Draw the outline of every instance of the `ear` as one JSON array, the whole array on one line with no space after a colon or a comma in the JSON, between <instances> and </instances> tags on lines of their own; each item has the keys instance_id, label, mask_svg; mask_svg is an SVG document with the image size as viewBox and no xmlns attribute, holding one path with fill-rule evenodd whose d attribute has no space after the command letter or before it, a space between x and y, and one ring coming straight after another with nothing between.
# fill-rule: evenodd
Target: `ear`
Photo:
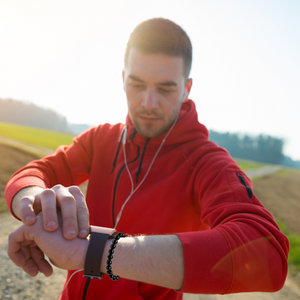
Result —
<instances>
[{"instance_id":1,"label":"ear","mask_svg":"<svg viewBox=\"0 0 300 300\"><path fill-rule=\"evenodd\" d=\"M125 76L125 72L123 68L122 73L123 85L123 89L125 92L125 78L124 80Z\"/></svg>"},{"instance_id":2,"label":"ear","mask_svg":"<svg viewBox=\"0 0 300 300\"><path fill-rule=\"evenodd\" d=\"M190 79L187 79L185 87L185 95L183 99L183 102L186 102L188 100L188 96L191 90L193 83L193 82L192 78L188 78Z\"/></svg>"}]
</instances>

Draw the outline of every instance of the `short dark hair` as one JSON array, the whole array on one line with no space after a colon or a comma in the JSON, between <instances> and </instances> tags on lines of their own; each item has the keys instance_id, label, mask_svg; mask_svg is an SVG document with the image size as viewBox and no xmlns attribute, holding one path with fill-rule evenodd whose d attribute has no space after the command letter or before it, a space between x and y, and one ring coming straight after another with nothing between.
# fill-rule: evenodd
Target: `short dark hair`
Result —
<instances>
[{"instance_id":1,"label":"short dark hair","mask_svg":"<svg viewBox=\"0 0 300 300\"><path fill-rule=\"evenodd\" d=\"M127 62L130 50L132 48L148 53L163 53L169 55L182 57L184 61L184 75L187 80L190 73L192 61L192 44L187 34L181 27L168 19L159 18L155 18L144 21L135 28L131 34L126 47L124 61L125 67Z\"/></svg>"}]
</instances>

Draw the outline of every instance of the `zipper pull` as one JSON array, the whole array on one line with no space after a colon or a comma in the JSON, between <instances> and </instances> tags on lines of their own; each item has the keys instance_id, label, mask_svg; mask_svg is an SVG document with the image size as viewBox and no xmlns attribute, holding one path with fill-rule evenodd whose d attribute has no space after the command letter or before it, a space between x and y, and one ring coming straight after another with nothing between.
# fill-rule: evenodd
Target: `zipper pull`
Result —
<instances>
[{"instance_id":1,"label":"zipper pull","mask_svg":"<svg viewBox=\"0 0 300 300\"><path fill-rule=\"evenodd\" d=\"M246 188L248 195L249 198L252 198L253 194L251 188L247 186L246 185L242 175L241 174L237 174L238 178L239 176L240 181Z\"/></svg>"}]
</instances>

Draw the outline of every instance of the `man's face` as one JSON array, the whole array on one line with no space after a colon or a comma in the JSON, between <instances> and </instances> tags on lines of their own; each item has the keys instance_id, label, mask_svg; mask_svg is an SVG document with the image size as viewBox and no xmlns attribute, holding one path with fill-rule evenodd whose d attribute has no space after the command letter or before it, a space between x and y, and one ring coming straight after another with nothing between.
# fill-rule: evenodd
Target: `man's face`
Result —
<instances>
[{"instance_id":1,"label":"man's face","mask_svg":"<svg viewBox=\"0 0 300 300\"><path fill-rule=\"evenodd\" d=\"M184 75L184 65L183 58L179 57L171 56L159 53L146 53L132 48L129 53L128 58L123 75L124 91L126 92L128 109L129 115L136 129L141 135L151 138L159 136L163 133L170 127L180 111L182 100L186 100L192 85L192 80L190 79L186 82Z\"/></svg>"}]
</instances>

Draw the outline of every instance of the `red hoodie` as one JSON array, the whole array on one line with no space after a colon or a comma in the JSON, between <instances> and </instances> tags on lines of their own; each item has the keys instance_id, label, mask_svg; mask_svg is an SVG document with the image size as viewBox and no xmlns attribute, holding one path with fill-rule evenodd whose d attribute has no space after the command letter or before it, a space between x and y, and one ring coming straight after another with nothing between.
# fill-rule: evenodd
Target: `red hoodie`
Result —
<instances>
[{"instance_id":1,"label":"red hoodie","mask_svg":"<svg viewBox=\"0 0 300 300\"><path fill-rule=\"evenodd\" d=\"M194 103L190 100L183 104L178 120L157 156L145 180L126 205L117 227L117 231L135 235L139 234L146 235L177 234L183 246L185 269L184 283L180 292L140 282L122 279L116 282L109 279L106 274L102 280L91 280L86 299L182 299L182 293L217 294L258 291L273 292L282 288L287 272L288 240L280 231L273 218L252 192L252 182L241 170L225 149L208 140L208 130L198 122ZM105 124L90 129L74 139L72 146L60 146L55 154L30 163L15 174L6 187L7 206L11 209L11 199L22 188L33 185L48 188L58 184L66 186L79 185L89 179L86 200L89 208L91 225L113 227L122 205L131 191L131 182L125 167L122 144L123 124ZM136 132L132 123L127 116L128 128L125 147L128 166L136 187L143 179L152 160L166 133L156 138L147 139ZM79 271L71 280L61 299L82 299L85 280ZM69 270L68 277L73 273Z\"/></svg>"}]
</instances>

